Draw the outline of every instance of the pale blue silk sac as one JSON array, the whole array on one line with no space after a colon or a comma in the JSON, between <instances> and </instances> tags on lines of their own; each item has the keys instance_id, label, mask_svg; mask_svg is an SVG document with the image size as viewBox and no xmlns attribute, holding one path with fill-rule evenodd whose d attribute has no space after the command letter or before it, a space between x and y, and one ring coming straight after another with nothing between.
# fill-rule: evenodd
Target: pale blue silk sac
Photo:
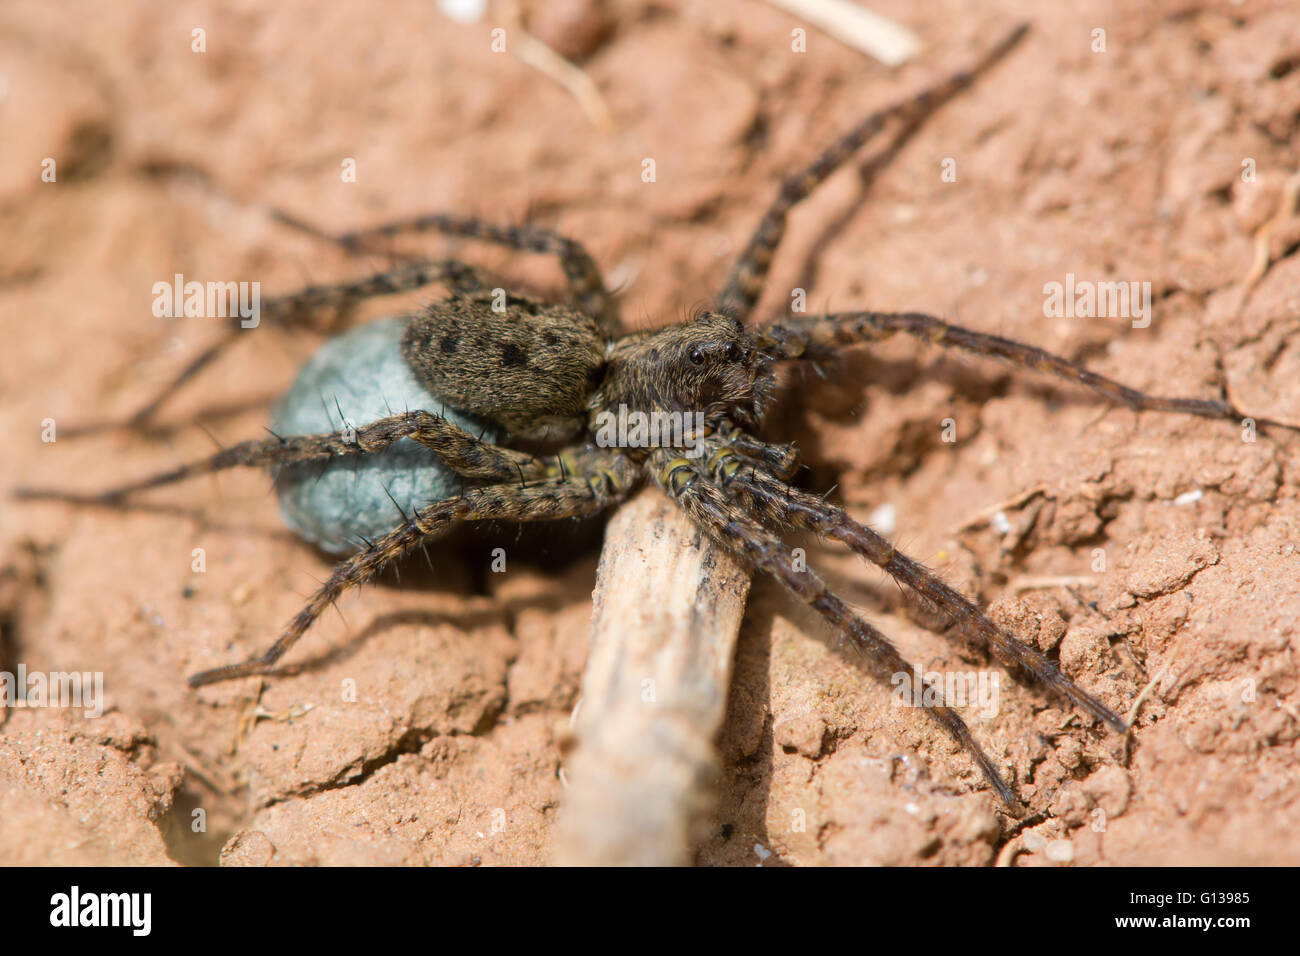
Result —
<instances>
[{"instance_id":1,"label":"pale blue silk sac","mask_svg":"<svg viewBox=\"0 0 1300 956\"><path fill-rule=\"evenodd\" d=\"M339 457L325 461L297 463L272 469L283 519L302 538L335 555L353 552L396 528L407 514L457 493L462 483L432 451L405 437L380 453ZM423 409L444 417L487 441L496 443L499 434L487 423L448 407L418 381L401 354L401 341L410 316L381 318L327 340L305 365L285 396L272 411L270 428L280 436L339 432L349 423L356 428L392 414Z\"/></svg>"}]
</instances>

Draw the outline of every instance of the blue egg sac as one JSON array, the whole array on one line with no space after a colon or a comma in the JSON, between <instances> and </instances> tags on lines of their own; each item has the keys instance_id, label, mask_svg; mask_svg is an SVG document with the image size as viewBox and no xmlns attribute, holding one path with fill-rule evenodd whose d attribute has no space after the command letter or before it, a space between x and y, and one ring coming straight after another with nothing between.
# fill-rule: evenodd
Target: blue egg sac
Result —
<instances>
[{"instance_id":1,"label":"blue egg sac","mask_svg":"<svg viewBox=\"0 0 1300 956\"><path fill-rule=\"evenodd\" d=\"M280 466L272 470L285 523L305 539L334 554L353 552L393 530L403 521L397 507L407 514L457 493L462 483L432 451L405 437L382 452ZM418 381L401 354L402 338L410 316L378 319L326 341L308 361L281 402L272 411L271 430L282 436L339 432L349 424L356 428L395 413L421 409L439 414L490 443L498 441L498 434L485 422L447 407Z\"/></svg>"}]
</instances>

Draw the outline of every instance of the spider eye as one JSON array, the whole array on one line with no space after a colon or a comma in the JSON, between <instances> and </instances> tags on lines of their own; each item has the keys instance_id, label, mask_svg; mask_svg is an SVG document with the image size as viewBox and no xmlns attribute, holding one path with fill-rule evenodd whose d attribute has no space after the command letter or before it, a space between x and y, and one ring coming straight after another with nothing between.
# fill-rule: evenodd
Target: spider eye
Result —
<instances>
[{"instance_id":1,"label":"spider eye","mask_svg":"<svg viewBox=\"0 0 1300 956\"><path fill-rule=\"evenodd\" d=\"M728 360L734 362L740 358L740 346L735 342L733 341L728 343L725 349L725 355Z\"/></svg>"},{"instance_id":2,"label":"spider eye","mask_svg":"<svg viewBox=\"0 0 1300 956\"><path fill-rule=\"evenodd\" d=\"M687 356L693 365L702 365L705 361L705 357L701 349L697 346L692 348Z\"/></svg>"}]
</instances>

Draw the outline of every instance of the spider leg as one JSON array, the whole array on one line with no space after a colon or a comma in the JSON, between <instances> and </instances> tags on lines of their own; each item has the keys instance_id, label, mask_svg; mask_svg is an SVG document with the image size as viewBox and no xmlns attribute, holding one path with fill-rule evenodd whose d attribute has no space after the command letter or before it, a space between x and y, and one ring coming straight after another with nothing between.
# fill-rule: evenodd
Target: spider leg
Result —
<instances>
[{"instance_id":1,"label":"spider leg","mask_svg":"<svg viewBox=\"0 0 1300 956\"><path fill-rule=\"evenodd\" d=\"M523 522L546 521L593 515L624 498L637 480L637 468L619 453L575 450L575 460L582 471L568 478L552 479L529 485L500 484L468 489L458 497L442 500L416 511L392 532L335 566L334 571L266 652L249 660L196 673L187 679L192 688L229 679L267 673L309 628L319 615L347 589L365 584L390 563L420 546L430 536L443 532L455 522L499 520Z\"/></svg>"},{"instance_id":2,"label":"spider leg","mask_svg":"<svg viewBox=\"0 0 1300 956\"><path fill-rule=\"evenodd\" d=\"M1005 57L1027 32L1029 26L1022 24L995 45L974 65L911 97L868 115L827 149L810 165L787 178L734 266L717 300L717 310L744 321L749 316L761 293L775 253L784 235L790 211L847 161L892 119L898 119L905 131L914 128L937 109L973 83L975 79Z\"/></svg>"},{"instance_id":3,"label":"spider leg","mask_svg":"<svg viewBox=\"0 0 1300 956\"><path fill-rule=\"evenodd\" d=\"M814 571L797 568L787 556L784 544L749 512L728 499L702 468L699 460L691 462L674 449L665 448L656 450L646 462L647 471L674 501L678 503L705 532L756 569L770 573L790 593L816 610L836 631L848 637L874 667L875 675L887 683L897 674L913 674L913 668L882 633L851 610ZM974 760L1004 803L1015 812L1021 808L1016 796L970 733L968 726L956 712L941 703L924 709ZM938 687L926 683L927 695L941 701Z\"/></svg>"},{"instance_id":4,"label":"spider leg","mask_svg":"<svg viewBox=\"0 0 1300 956\"><path fill-rule=\"evenodd\" d=\"M19 488L14 493L19 498L53 500L92 505L118 505L131 494L234 467L270 466L380 452L406 436L433 450L448 467L464 478L495 483L546 478L575 470L575 460L570 452L541 457L485 442L439 415L419 409L391 415L354 429L329 433L250 440L232 446L200 460L103 492L86 494L48 489Z\"/></svg>"},{"instance_id":5,"label":"spider leg","mask_svg":"<svg viewBox=\"0 0 1300 956\"><path fill-rule=\"evenodd\" d=\"M353 252L363 251L373 243L407 234L434 232L457 237L475 239L522 251L553 254L558 256L572 294L588 314L598 319L612 335L621 329L615 301L605 287L604 281L594 259L581 243L550 230L538 227L493 224L474 217L462 217L445 214L428 214L335 235L330 234L284 211L271 209L270 214L282 223Z\"/></svg>"},{"instance_id":6,"label":"spider leg","mask_svg":"<svg viewBox=\"0 0 1300 956\"><path fill-rule=\"evenodd\" d=\"M302 324L307 316L320 309L329 308L342 310L368 298L410 291L441 280L457 291L472 291L492 285L486 272L463 262L447 259L415 261L358 280L310 286L299 291L270 299L260 305L259 319L287 325ZM146 425L168 399L231 346L243 330L240 325L232 325L190 362L148 402L118 426L136 430ZM98 425L69 428L71 434L84 434L107 426Z\"/></svg>"},{"instance_id":7,"label":"spider leg","mask_svg":"<svg viewBox=\"0 0 1300 956\"><path fill-rule=\"evenodd\" d=\"M1124 720L1064 676L1054 662L998 627L982 610L924 566L896 549L888 539L852 518L846 511L815 496L791 487L768 473L747 466L724 442L713 439L704 443L708 471L725 492L743 504L749 511L786 526L796 527L836 539L939 608L956 623L968 640L990 651L1005 666L1025 673L1117 731L1128 730Z\"/></svg>"},{"instance_id":8,"label":"spider leg","mask_svg":"<svg viewBox=\"0 0 1300 956\"><path fill-rule=\"evenodd\" d=\"M1159 411L1241 421L1248 417L1260 425L1300 431L1298 426L1256 416L1248 416L1230 403L1222 400L1152 396L1091 371L1081 364L1019 341L954 325L927 314L859 311L815 316L788 318L756 329L760 347L776 358L823 358L836 348L879 341L900 331L932 344L961 349L975 354L1006 360L1013 364L1068 380L1138 411Z\"/></svg>"}]
</instances>

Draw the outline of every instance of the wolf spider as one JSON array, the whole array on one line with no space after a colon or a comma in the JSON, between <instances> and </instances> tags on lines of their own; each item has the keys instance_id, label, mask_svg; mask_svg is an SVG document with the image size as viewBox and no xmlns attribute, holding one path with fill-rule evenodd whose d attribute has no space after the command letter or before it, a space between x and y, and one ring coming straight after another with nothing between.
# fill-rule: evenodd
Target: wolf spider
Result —
<instances>
[{"instance_id":1,"label":"wolf spider","mask_svg":"<svg viewBox=\"0 0 1300 956\"><path fill-rule=\"evenodd\" d=\"M24 489L22 495L104 505L117 505L136 492L234 466L282 466L374 455L407 438L430 450L466 485L460 493L414 507L395 527L342 561L269 649L258 657L193 674L191 686L268 673L333 601L458 522L531 522L595 515L618 503L644 482L656 483L707 534L754 569L767 572L861 650L881 679L913 670L882 632L851 610L816 573L793 560L778 534L783 528L809 531L837 540L940 609L965 639L1117 731L1127 730L1125 720L1062 674L1056 663L1000 628L975 604L836 505L788 484L798 464L794 449L756 438L774 396L776 362L825 360L844 347L879 341L898 332L1057 376L1133 408L1239 420L1246 416L1225 400L1152 397L1025 343L952 325L926 314L849 311L786 318L756 327L747 325L786 227L787 214L892 120L905 138L930 114L1008 54L1026 31L1022 26L994 46L969 70L864 118L804 169L785 179L711 308L678 325L647 332L622 333L615 303L592 258L578 242L541 228L491 225L476 219L431 215L332 237L282 213L279 219L357 253L398 235L437 232L560 257L572 296L571 304L556 304L517 294L502 295L480 269L455 260L414 260L360 281L313 287L265 303L263 317L291 324L320 308L444 282L452 294L406 320L401 355L429 392L452 407L500 427L504 443L485 441L430 408L407 410L343 431L246 441L194 463L96 495ZM703 412L704 429L689 438L703 453L687 455L682 447L602 447L594 441L598 416L622 408L643 414ZM1004 803L1016 813L1018 799L955 711L941 704L925 710L969 753ZM233 331L222 337L128 423L144 425L169 395L233 340ZM563 440L541 455L514 447L543 437ZM1256 418L1263 426L1294 427Z\"/></svg>"}]
</instances>

